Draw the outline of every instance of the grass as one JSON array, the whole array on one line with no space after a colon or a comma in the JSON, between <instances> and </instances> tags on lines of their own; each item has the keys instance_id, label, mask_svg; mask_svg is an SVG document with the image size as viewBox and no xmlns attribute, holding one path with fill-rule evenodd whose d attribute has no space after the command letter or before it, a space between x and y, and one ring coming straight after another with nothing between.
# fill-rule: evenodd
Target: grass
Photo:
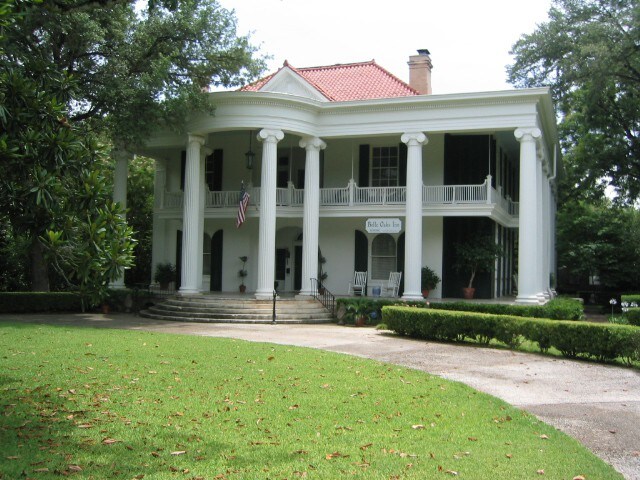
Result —
<instances>
[{"instance_id":1,"label":"grass","mask_svg":"<svg viewBox=\"0 0 640 480\"><path fill-rule=\"evenodd\" d=\"M0 328L0 446L0 478L56 479L66 475L86 479L172 479L283 479L314 478L413 479L458 477L475 479L518 478L572 479L579 474L590 480L623 478L573 439L504 402L459 384L406 368L316 350L232 340L124 331L4 324Z\"/></svg>"}]
</instances>

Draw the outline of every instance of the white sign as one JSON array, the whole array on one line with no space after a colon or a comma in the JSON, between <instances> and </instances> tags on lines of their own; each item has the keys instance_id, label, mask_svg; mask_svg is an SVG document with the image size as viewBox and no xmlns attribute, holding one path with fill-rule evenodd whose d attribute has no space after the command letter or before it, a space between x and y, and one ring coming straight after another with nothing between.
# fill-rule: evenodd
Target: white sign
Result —
<instances>
[{"instance_id":1,"label":"white sign","mask_svg":"<svg viewBox=\"0 0 640 480\"><path fill-rule=\"evenodd\" d=\"M396 218L374 218L366 220L366 231L369 233L399 233L402 229L402 223L400 219Z\"/></svg>"}]
</instances>

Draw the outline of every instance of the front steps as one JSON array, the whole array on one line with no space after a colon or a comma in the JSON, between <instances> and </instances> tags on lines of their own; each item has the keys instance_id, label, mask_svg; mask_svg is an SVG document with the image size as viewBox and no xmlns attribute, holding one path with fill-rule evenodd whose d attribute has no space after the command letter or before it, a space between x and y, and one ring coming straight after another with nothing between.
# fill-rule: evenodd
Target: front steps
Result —
<instances>
[{"instance_id":1,"label":"front steps","mask_svg":"<svg viewBox=\"0 0 640 480\"><path fill-rule=\"evenodd\" d=\"M142 317L160 320L212 323L248 323L263 324L272 323L273 304L271 300L257 300L251 297L209 295L179 296L172 297L161 303L139 312ZM313 299L279 298L276 303L276 324L308 324L331 323L334 319L321 303Z\"/></svg>"}]
</instances>

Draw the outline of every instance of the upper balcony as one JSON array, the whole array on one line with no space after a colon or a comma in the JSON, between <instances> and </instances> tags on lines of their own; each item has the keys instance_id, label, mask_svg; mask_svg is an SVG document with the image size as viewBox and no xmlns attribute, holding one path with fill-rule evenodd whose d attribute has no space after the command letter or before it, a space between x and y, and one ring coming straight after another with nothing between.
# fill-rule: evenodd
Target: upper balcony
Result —
<instances>
[{"instance_id":1,"label":"upper balcony","mask_svg":"<svg viewBox=\"0 0 640 480\"><path fill-rule=\"evenodd\" d=\"M484 182L478 185L423 185L422 192L423 215L438 216L490 216L500 223L513 227L517 226L519 207L518 203L502 195L500 186L497 190L491 186L491 176L487 176ZM345 187L320 189L320 216L358 216L375 214L380 215L403 215L406 201L406 187L358 187L352 179ZM240 191L211 191L207 189L205 203L206 217L234 217L239 203ZM296 189L291 182L288 188L277 188L276 201L279 216L302 216L304 197L304 189ZM156 212L176 215L182 212L183 198L183 191L172 192L164 191L156 201ZM246 189L251 197L251 205L260 206L260 187L250 187Z\"/></svg>"}]
</instances>

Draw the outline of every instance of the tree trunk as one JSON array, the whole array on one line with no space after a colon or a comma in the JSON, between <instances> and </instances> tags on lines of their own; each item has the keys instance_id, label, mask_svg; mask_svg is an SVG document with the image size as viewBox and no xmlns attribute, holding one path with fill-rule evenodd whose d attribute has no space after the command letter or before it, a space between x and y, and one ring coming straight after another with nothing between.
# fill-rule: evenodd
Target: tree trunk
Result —
<instances>
[{"instance_id":1,"label":"tree trunk","mask_svg":"<svg viewBox=\"0 0 640 480\"><path fill-rule=\"evenodd\" d=\"M31 291L50 291L49 276L48 265L45 260L44 255L44 249L38 237L34 237L30 248L31 266Z\"/></svg>"}]
</instances>

